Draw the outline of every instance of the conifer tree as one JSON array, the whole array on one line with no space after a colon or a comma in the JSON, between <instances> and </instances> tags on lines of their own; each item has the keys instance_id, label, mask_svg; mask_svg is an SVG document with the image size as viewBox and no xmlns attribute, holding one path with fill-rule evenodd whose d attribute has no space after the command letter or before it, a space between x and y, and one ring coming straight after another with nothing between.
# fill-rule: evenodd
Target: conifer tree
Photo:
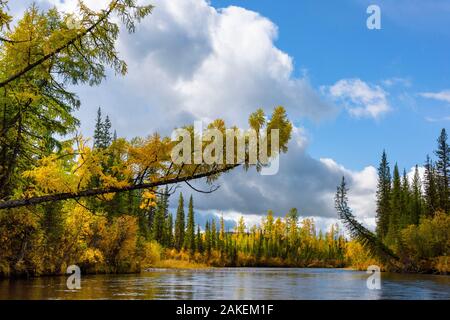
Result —
<instances>
[{"instance_id":1,"label":"conifer tree","mask_svg":"<svg viewBox=\"0 0 450 320\"><path fill-rule=\"evenodd\" d=\"M165 234L166 229L165 210L165 196L164 194L159 197L157 204L157 207L152 227L152 238L158 242L164 245L166 245L165 241L164 240L166 239Z\"/></svg>"},{"instance_id":2,"label":"conifer tree","mask_svg":"<svg viewBox=\"0 0 450 320\"><path fill-rule=\"evenodd\" d=\"M185 240L185 248L191 252L195 251L195 226L194 213L193 198L191 194L189 201L188 210L188 218L186 231Z\"/></svg>"},{"instance_id":3,"label":"conifer tree","mask_svg":"<svg viewBox=\"0 0 450 320\"><path fill-rule=\"evenodd\" d=\"M424 182L425 192L426 216L432 216L439 207L439 198L436 183L436 178L435 167L432 160L427 155L425 166L425 173L424 177L425 181Z\"/></svg>"},{"instance_id":4,"label":"conifer tree","mask_svg":"<svg viewBox=\"0 0 450 320\"><path fill-rule=\"evenodd\" d=\"M445 128L443 128L439 137L437 141L438 143L438 147L435 153L437 157L436 166L437 185L438 189L439 197L439 205L441 209L448 213L450 212L450 185L449 187L450 179L450 148L447 141L448 136L447 135Z\"/></svg>"},{"instance_id":5,"label":"conifer tree","mask_svg":"<svg viewBox=\"0 0 450 320\"><path fill-rule=\"evenodd\" d=\"M412 184L411 205L411 223L417 225L423 213L422 187L421 179L420 176L418 167L416 164L415 169L414 176Z\"/></svg>"},{"instance_id":6,"label":"conifer tree","mask_svg":"<svg viewBox=\"0 0 450 320\"><path fill-rule=\"evenodd\" d=\"M93 138L94 142L94 148L99 149L105 149L111 144L112 140L111 131L112 125L110 120L108 115L103 122L101 106L97 111L97 115Z\"/></svg>"},{"instance_id":7,"label":"conifer tree","mask_svg":"<svg viewBox=\"0 0 450 320\"><path fill-rule=\"evenodd\" d=\"M203 253L203 246L202 235L200 229L200 225L197 226L196 244L196 248L198 252Z\"/></svg>"},{"instance_id":8,"label":"conifer tree","mask_svg":"<svg viewBox=\"0 0 450 320\"><path fill-rule=\"evenodd\" d=\"M175 223L175 227L174 242L175 248L179 250L183 247L184 243L185 233L185 219L184 206L184 202L182 193L180 193L177 211Z\"/></svg>"},{"instance_id":9,"label":"conifer tree","mask_svg":"<svg viewBox=\"0 0 450 320\"><path fill-rule=\"evenodd\" d=\"M383 151L382 158L378 170L378 183L376 196L377 198L377 233L380 238L384 238L387 234L389 225L391 208L390 209L391 200L390 202L391 188L391 176L389 164L386 153L387 152Z\"/></svg>"},{"instance_id":10,"label":"conifer tree","mask_svg":"<svg viewBox=\"0 0 450 320\"><path fill-rule=\"evenodd\" d=\"M391 196L390 201L391 199L390 207L391 209L388 230L388 234L387 236L390 243L396 243L398 239L399 235L401 214L402 214L402 193L401 180L399 172L398 166L399 165L395 164L393 172L393 176Z\"/></svg>"},{"instance_id":11,"label":"conifer tree","mask_svg":"<svg viewBox=\"0 0 450 320\"><path fill-rule=\"evenodd\" d=\"M222 214L220 219L220 223L219 240L219 248L222 252L224 248L225 232L225 226L223 214Z\"/></svg>"},{"instance_id":12,"label":"conifer tree","mask_svg":"<svg viewBox=\"0 0 450 320\"><path fill-rule=\"evenodd\" d=\"M173 219L172 214L169 213L167 218L166 221L166 226L165 230L166 236L165 235L166 240L165 240L167 248L168 247L172 247L173 245Z\"/></svg>"},{"instance_id":13,"label":"conifer tree","mask_svg":"<svg viewBox=\"0 0 450 320\"><path fill-rule=\"evenodd\" d=\"M209 221L207 221L205 225L205 232L204 237L205 237L204 242L204 246L208 259L211 253L211 234Z\"/></svg>"},{"instance_id":14,"label":"conifer tree","mask_svg":"<svg viewBox=\"0 0 450 320\"><path fill-rule=\"evenodd\" d=\"M102 118L101 107L99 107L97 111L97 114L95 126L93 140L94 138L94 148L100 148L102 134L103 126L103 122Z\"/></svg>"},{"instance_id":15,"label":"conifer tree","mask_svg":"<svg viewBox=\"0 0 450 320\"><path fill-rule=\"evenodd\" d=\"M105 148L111 145L112 139L112 135L111 131L112 125L108 115L107 115L105 119L105 121L103 125L103 145Z\"/></svg>"},{"instance_id":16,"label":"conifer tree","mask_svg":"<svg viewBox=\"0 0 450 320\"><path fill-rule=\"evenodd\" d=\"M411 220L411 199L410 188L406 170L404 169L402 178L401 187L401 205L399 221L400 227L402 229L412 223Z\"/></svg>"},{"instance_id":17,"label":"conifer tree","mask_svg":"<svg viewBox=\"0 0 450 320\"><path fill-rule=\"evenodd\" d=\"M210 234L211 249L216 249L216 243L217 235L216 222L215 218L212 219L211 228L211 236Z\"/></svg>"}]
</instances>

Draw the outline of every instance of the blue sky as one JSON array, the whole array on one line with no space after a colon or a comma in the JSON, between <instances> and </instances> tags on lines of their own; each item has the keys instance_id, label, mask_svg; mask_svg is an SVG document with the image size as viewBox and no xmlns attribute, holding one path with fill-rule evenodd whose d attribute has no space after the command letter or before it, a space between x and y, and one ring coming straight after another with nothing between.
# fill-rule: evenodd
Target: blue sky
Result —
<instances>
[{"instance_id":1,"label":"blue sky","mask_svg":"<svg viewBox=\"0 0 450 320\"><path fill-rule=\"evenodd\" d=\"M213 0L211 4L218 8L236 5L256 11L273 21L278 27L277 47L294 57L295 73L299 74L306 71L313 86L331 85L342 78L359 78L372 84L382 84L384 80L398 78L407 80L408 84L398 83L386 89L392 110L376 120L369 118L355 118L342 111L336 118L317 123L306 120L299 120L307 129L311 142L308 151L315 157L330 157L349 168L358 170L369 164L377 165L381 150L386 149L392 162L398 161L400 166L409 168L417 163L422 164L426 154L431 153L441 128L449 126L449 120L430 122L427 118L438 119L450 116L450 103L421 98L419 92L437 92L450 88L450 25L448 1L356 1L352 0L334 1L315 0L311 1L297 1L245 0L239 1ZM382 30L370 30L366 28L367 4L378 4L381 10ZM398 2L395 7L391 2Z\"/></svg>"}]
</instances>

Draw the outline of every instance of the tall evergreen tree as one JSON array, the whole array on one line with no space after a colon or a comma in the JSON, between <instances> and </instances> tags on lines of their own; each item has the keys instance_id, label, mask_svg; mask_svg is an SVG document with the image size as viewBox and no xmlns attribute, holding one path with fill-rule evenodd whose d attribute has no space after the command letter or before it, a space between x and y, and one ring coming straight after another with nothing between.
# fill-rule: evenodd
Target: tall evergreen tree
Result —
<instances>
[{"instance_id":1,"label":"tall evergreen tree","mask_svg":"<svg viewBox=\"0 0 450 320\"><path fill-rule=\"evenodd\" d=\"M415 169L414 176L412 184L411 197L411 223L415 224L417 225L423 213L423 208L422 189L422 185L418 167L416 164Z\"/></svg>"},{"instance_id":2,"label":"tall evergreen tree","mask_svg":"<svg viewBox=\"0 0 450 320\"><path fill-rule=\"evenodd\" d=\"M435 168L433 163L429 156L427 156L425 166L425 173L424 180L425 194L426 214L431 217L439 207L439 198L436 183L436 177Z\"/></svg>"},{"instance_id":3,"label":"tall evergreen tree","mask_svg":"<svg viewBox=\"0 0 450 320\"><path fill-rule=\"evenodd\" d=\"M383 152L381 160L378 170L378 181L376 197L377 197L377 233L379 237L383 239L387 234L389 225L391 208L390 209L391 200L390 202L391 186L391 176L389 164L385 150Z\"/></svg>"},{"instance_id":4,"label":"tall evergreen tree","mask_svg":"<svg viewBox=\"0 0 450 320\"><path fill-rule=\"evenodd\" d=\"M207 257L209 257L211 253L211 233L209 221L207 221L205 225L204 246L205 250L207 254Z\"/></svg>"},{"instance_id":5,"label":"tall evergreen tree","mask_svg":"<svg viewBox=\"0 0 450 320\"><path fill-rule=\"evenodd\" d=\"M406 171L404 168L401 184L401 205L399 221L400 228L403 228L407 226L412 223L411 220L411 196L409 183Z\"/></svg>"},{"instance_id":6,"label":"tall evergreen tree","mask_svg":"<svg viewBox=\"0 0 450 320\"><path fill-rule=\"evenodd\" d=\"M435 153L438 159L436 162L436 166L437 184L439 196L439 205L441 209L448 213L450 212L450 188L449 184L450 174L450 148L447 141L448 136L447 135L445 128L443 128L440 135L438 139L438 147Z\"/></svg>"},{"instance_id":7,"label":"tall evergreen tree","mask_svg":"<svg viewBox=\"0 0 450 320\"><path fill-rule=\"evenodd\" d=\"M198 252L202 253L203 251L203 246L202 235L200 230L200 226L198 224L197 228L196 243L196 248Z\"/></svg>"},{"instance_id":8,"label":"tall evergreen tree","mask_svg":"<svg viewBox=\"0 0 450 320\"><path fill-rule=\"evenodd\" d=\"M166 225L165 234L166 232L165 238L166 246L168 247L172 247L173 245L173 219L172 214L169 213L167 218L166 221Z\"/></svg>"},{"instance_id":9,"label":"tall evergreen tree","mask_svg":"<svg viewBox=\"0 0 450 320\"><path fill-rule=\"evenodd\" d=\"M222 250L224 249L225 231L225 226L223 214L222 214L220 219L220 223L219 240L219 249Z\"/></svg>"},{"instance_id":10,"label":"tall evergreen tree","mask_svg":"<svg viewBox=\"0 0 450 320\"><path fill-rule=\"evenodd\" d=\"M165 240L166 239L165 234L166 229L165 210L166 196L167 195L163 194L158 198L157 204L157 208L155 214L153 223L152 228L152 238L160 243L164 245L166 245Z\"/></svg>"},{"instance_id":11,"label":"tall evergreen tree","mask_svg":"<svg viewBox=\"0 0 450 320\"><path fill-rule=\"evenodd\" d=\"M216 222L215 218L212 219L211 228L211 236L210 234L211 249L215 249L217 248L216 245L217 235Z\"/></svg>"},{"instance_id":12,"label":"tall evergreen tree","mask_svg":"<svg viewBox=\"0 0 450 320\"><path fill-rule=\"evenodd\" d=\"M182 193L180 193L176 217L175 225L174 242L175 248L179 250L183 247L184 243L185 233L185 220L184 205L184 201Z\"/></svg>"},{"instance_id":13,"label":"tall evergreen tree","mask_svg":"<svg viewBox=\"0 0 450 320\"><path fill-rule=\"evenodd\" d=\"M111 145L112 139L112 135L111 131L112 125L108 115L103 122L101 107L99 107L97 111L97 115L93 138L94 140L94 148L99 149L104 149Z\"/></svg>"},{"instance_id":14,"label":"tall evergreen tree","mask_svg":"<svg viewBox=\"0 0 450 320\"><path fill-rule=\"evenodd\" d=\"M191 194L189 201L188 210L188 216L186 232L185 241L185 248L191 252L195 251L195 228L194 213L193 198Z\"/></svg>"},{"instance_id":15,"label":"tall evergreen tree","mask_svg":"<svg viewBox=\"0 0 450 320\"><path fill-rule=\"evenodd\" d=\"M93 140L94 138L94 148L96 148L98 149L102 147L103 131L103 123L101 107L99 107L97 111L97 115L96 122L95 126Z\"/></svg>"},{"instance_id":16,"label":"tall evergreen tree","mask_svg":"<svg viewBox=\"0 0 450 320\"><path fill-rule=\"evenodd\" d=\"M111 145L112 139L112 132L111 134L112 125L108 115L107 115L105 119L105 121L103 125L103 144L105 148Z\"/></svg>"},{"instance_id":17,"label":"tall evergreen tree","mask_svg":"<svg viewBox=\"0 0 450 320\"><path fill-rule=\"evenodd\" d=\"M400 225L400 221L402 213L402 194L401 179L397 163L395 164L393 172L393 177L390 204L391 211L389 217L389 223L387 237L389 242L393 243L397 243L399 235Z\"/></svg>"}]
</instances>

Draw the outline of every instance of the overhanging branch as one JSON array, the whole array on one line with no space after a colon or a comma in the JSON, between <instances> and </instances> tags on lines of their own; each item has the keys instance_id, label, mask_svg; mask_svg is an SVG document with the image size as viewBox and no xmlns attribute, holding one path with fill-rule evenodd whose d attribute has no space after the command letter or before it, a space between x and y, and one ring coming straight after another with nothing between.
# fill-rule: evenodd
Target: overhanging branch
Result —
<instances>
[{"instance_id":1,"label":"overhanging branch","mask_svg":"<svg viewBox=\"0 0 450 320\"><path fill-rule=\"evenodd\" d=\"M121 187L113 187L94 189L90 189L77 192L70 192L48 195L29 198L25 199L11 200L0 203L0 209L7 209L33 205L49 202L76 199L82 197L89 197L113 193L123 192L141 189L152 188L160 186L174 184L203 178L226 172L235 168L241 164L235 164L233 165L228 165L224 167L206 172L182 177L178 177L167 179L161 179L161 180L149 183L143 183Z\"/></svg>"}]
</instances>

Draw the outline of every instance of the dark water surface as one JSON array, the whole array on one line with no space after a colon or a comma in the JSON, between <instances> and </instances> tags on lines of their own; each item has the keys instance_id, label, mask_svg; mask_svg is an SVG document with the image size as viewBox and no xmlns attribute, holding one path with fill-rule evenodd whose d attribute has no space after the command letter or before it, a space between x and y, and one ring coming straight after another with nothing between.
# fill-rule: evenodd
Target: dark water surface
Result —
<instances>
[{"instance_id":1,"label":"dark water surface","mask_svg":"<svg viewBox=\"0 0 450 320\"><path fill-rule=\"evenodd\" d=\"M369 275L364 272L339 269L296 269L270 268L220 268L201 270L157 270L134 275L90 275L82 276L80 290L67 290L66 277L45 277L28 280L0 280L0 299L450 299L450 276L399 274L381 273L381 290L368 290L366 282Z\"/></svg>"}]
</instances>

